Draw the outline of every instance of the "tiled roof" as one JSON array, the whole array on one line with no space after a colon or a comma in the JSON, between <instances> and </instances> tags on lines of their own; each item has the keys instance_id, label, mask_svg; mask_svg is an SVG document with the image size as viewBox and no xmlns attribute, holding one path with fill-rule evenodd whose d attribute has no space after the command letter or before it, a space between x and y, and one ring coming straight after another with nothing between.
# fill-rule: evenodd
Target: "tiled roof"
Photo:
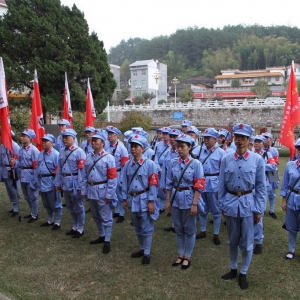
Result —
<instances>
[{"instance_id":1,"label":"tiled roof","mask_svg":"<svg viewBox=\"0 0 300 300\"><path fill-rule=\"evenodd\" d=\"M6 1L4 0L0 0L0 4L2 4L6 5Z\"/></svg>"},{"instance_id":2,"label":"tiled roof","mask_svg":"<svg viewBox=\"0 0 300 300\"><path fill-rule=\"evenodd\" d=\"M261 72L263 73L259 73L239 74L223 75L219 75L215 77L216 79L229 78L241 78L258 77L270 77L279 76L283 76L283 74L279 72Z\"/></svg>"}]
</instances>

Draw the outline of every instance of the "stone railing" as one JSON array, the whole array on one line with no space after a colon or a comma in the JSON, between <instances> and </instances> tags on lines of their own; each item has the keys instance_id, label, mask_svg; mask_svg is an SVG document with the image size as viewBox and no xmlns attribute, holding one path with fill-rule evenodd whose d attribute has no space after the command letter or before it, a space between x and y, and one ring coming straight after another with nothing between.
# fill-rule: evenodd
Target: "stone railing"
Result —
<instances>
[{"instance_id":1,"label":"stone railing","mask_svg":"<svg viewBox=\"0 0 300 300\"><path fill-rule=\"evenodd\" d=\"M268 99L255 99L247 100L249 99L241 100L222 100L224 101L210 100L199 102L177 103L175 108L174 103L165 103L157 105L153 105L149 104L145 105L141 104L139 105L131 104L133 105L114 106L110 106L110 111L126 111L135 110L139 111L164 110L171 110L178 109L182 110L195 109L220 108L238 108L271 107L283 107L285 104L285 99L281 98L272 100ZM108 111L107 106L104 111Z\"/></svg>"}]
</instances>

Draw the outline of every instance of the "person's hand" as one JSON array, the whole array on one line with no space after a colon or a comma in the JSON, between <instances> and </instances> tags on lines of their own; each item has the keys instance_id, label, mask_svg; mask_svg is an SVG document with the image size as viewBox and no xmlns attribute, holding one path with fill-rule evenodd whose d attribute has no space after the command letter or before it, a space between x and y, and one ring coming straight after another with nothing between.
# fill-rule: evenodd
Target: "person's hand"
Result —
<instances>
[{"instance_id":1,"label":"person's hand","mask_svg":"<svg viewBox=\"0 0 300 300\"><path fill-rule=\"evenodd\" d=\"M106 203L111 203L112 201L112 199L105 198Z\"/></svg>"},{"instance_id":2,"label":"person's hand","mask_svg":"<svg viewBox=\"0 0 300 300\"><path fill-rule=\"evenodd\" d=\"M190 215L193 216L197 215L198 211L198 209L197 205L192 204L190 211Z\"/></svg>"},{"instance_id":3,"label":"person's hand","mask_svg":"<svg viewBox=\"0 0 300 300\"><path fill-rule=\"evenodd\" d=\"M254 223L257 224L258 224L261 218L261 215L259 214L254 213Z\"/></svg>"},{"instance_id":4,"label":"person's hand","mask_svg":"<svg viewBox=\"0 0 300 300\"><path fill-rule=\"evenodd\" d=\"M61 188L57 186L55 188L56 192L61 192Z\"/></svg>"},{"instance_id":5,"label":"person's hand","mask_svg":"<svg viewBox=\"0 0 300 300\"><path fill-rule=\"evenodd\" d=\"M122 204L123 205L123 209L126 210L128 209L128 201L126 200L124 200Z\"/></svg>"},{"instance_id":6,"label":"person's hand","mask_svg":"<svg viewBox=\"0 0 300 300\"><path fill-rule=\"evenodd\" d=\"M155 208L154 201L149 201L148 204L148 211L151 215L152 214L155 212Z\"/></svg>"},{"instance_id":7,"label":"person's hand","mask_svg":"<svg viewBox=\"0 0 300 300\"><path fill-rule=\"evenodd\" d=\"M14 158L11 158L10 160L10 164L13 165L15 165L16 161Z\"/></svg>"},{"instance_id":8,"label":"person's hand","mask_svg":"<svg viewBox=\"0 0 300 300\"><path fill-rule=\"evenodd\" d=\"M165 195L166 193L166 188L162 188L162 191Z\"/></svg>"},{"instance_id":9,"label":"person's hand","mask_svg":"<svg viewBox=\"0 0 300 300\"><path fill-rule=\"evenodd\" d=\"M167 213L171 213L171 204L169 199L166 199L165 210L166 208Z\"/></svg>"},{"instance_id":10,"label":"person's hand","mask_svg":"<svg viewBox=\"0 0 300 300\"><path fill-rule=\"evenodd\" d=\"M86 201L88 198L88 196L87 195L83 195L83 197Z\"/></svg>"},{"instance_id":11,"label":"person's hand","mask_svg":"<svg viewBox=\"0 0 300 300\"><path fill-rule=\"evenodd\" d=\"M281 207L283 211L286 211L287 205L286 197L284 197L283 196L282 201Z\"/></svg>"}]
</instances>

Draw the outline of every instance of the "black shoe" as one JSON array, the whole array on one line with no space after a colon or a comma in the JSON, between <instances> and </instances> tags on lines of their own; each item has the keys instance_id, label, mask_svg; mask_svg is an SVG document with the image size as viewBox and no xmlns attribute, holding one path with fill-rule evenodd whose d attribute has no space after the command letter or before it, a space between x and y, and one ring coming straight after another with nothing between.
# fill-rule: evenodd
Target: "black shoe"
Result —
<instances>
[{"instance_id":1,"label":"black shoe","mask_svg":"<svg viewBox=\"0 0 300 300\"><path fill-rule=\"evenodd\" d=\"M52 226L52 230L58 230L61 226L57 224L55 224Z\"/></svg>"},{"instance_id":2,"label":"black shoe","mask_svg":"<svg viewBox=\"0 0 300 300\"><path fill-rule=\"evenodd\" d=\"M50 222L48 222L41 224L40 227L44 227L53 226L54 222L48 223Z\"/></svg>"},{"instance_id":3,"label":"black shoe","mask_svg":"<svg viewBox=\"0 0 300 300\"><path fill-rule=\"evenodd\" d=\"M138 258L144 256L144 250L138 250L140 251L131 254L131 257L134 258Z\"/></svg>"},{"instance_id":4,"label":"black shoe","mask_svg":"<svg viewBox=\"0 0 300 300\"><path fill-rule=\"evenodd\" d=\"M231 271L220 277L222 278L220 279L227 280L225 281L230 280L236 278L237 274L237 270L235 269L231 269Z\"/></svg>"},{"instance_id":5,"label":"black shoe","mask_svg":"<svg viewBox=\"0 0 300 300\"><path fill-rule=\"evenodd\" d=\"M91 212L90 208L87 208L89 209L84 212L87 213Z\"/></svg>"},{"instance_id":6,"label":"black shoe","mask_svg":"<svg viewBox=\"0 0 300 300\"><path fill-rule=\"evenodd\" d=\"M190 267L191 261L190 263L190 259L184 258L182 264L181 265L181 269L184 270L185 270ZM184 260L185 261L188 261L188 264L187 265L183 265Z\"/></svg>"},{"instance_id":7,"label":"black shoe","mask_svg":"<svg viewBox=\"0 0 300 300\"><path fill-rule=\"evenodd\" d=\"M255 254L261 254L262 252L262 247L263 249L262 244L256 244L256 245L253 252Z\"/></svg>"},{"instance_id":8,"label":"black shoe","mask_svg":"<svg viewBox=\"0 0 300 300\"><path fill-rule=\"evenodd\" d=\"M124 216L119 216L116 222L117 223L121 223L125 220Z\"/></svg>"},{"instance_id":9,"label":"black shoe","mask_svg":"<svg viewBox=\"0 0 300 300\"><path fill-rule=\"evenodd\" d=\"M62 207L66 207L66 206L65 202L63 205L62 203Z\"/></svg>"},{"instance_id":10,"label":"black shoe","mask_svg":"<svg viewBox=\"0 0 300 300\"><path fill-rule=\"evenodd\" d=\"M200 232L200 234L196 235L196 239L201 239L206 237L206 232Z\"/></svg>"},{"instance_id":11,"label":"black shoe","mask_svg":"<svg viewBox=\"0 0 300 300\"><path fill-rule=\"evenodd\" d=\"M142 265L144 265L145 266L150 264L150 256L148 255L144 255L142 261Z\"/></svg>"},{"instance_id":12,"label":"black shoe","mask_svg":"<svg viewBox=\"0 0 300 300\"><path fill-rule=\"evenodd\" d=\"M167 217L171 217L171 213L167 213Z\"/></svg>"},{"instance_id":13,"label":"black shoe","mask_svg":"<svg viewBox=\"0 0 300 300\"><path fill-rule=\"evenodd\" d=\"M246 275L244 274L239 274L238 281L239 281L239 285L242 290L244 290L248 288L248 282L246 278Z\"/></svg>"},{"instance_id":14,"label":"black shoe","mask_svg":"<svg viewBox=\"0 0 300 300\"><path fill-rule=\"evenodd\" d=\"M277 215L273 212L269 212L269 214L272 218L277 219Z\"/></svg>"},{"instance_id":15,"label":"black shoe","mask_svg":"<svg viewBox=\"0 0 300 300\"><path fill-rule=\"evenodd\" d=\"M32 217L30 213L29 215L24 216L23 218L26 219L30 219Z\"/></svg>"},{"instance_id":16,"label":"black shoe","mask_svg":"<svg viewBox=\"0 0 300 300\"><path fill-rule=\"evenodd\" d=\"M12 208L9 212L8 210L7 213L13 213L14 212Z\"/></svg>"},{"instance_id":17,"label":"black shoe","mask_svg":"<svg viewBox=\"0 0 300 300\"><path fill-rule=\"evenodd\" d=\"M32 217L26 222L28 223L32 223L36 221L37 221L38 218L36 217L37 218Z\"/></svg>"},{"instance_id":18,"label":"black shoe","mask_svg":"<svg viewBox=\"0 0 300 300\"><path fill-rule=\"evenodd\" d=\"M12 212L11 217L14 217L18 215L18 212Z\"/></svg>"},{"instance_id":19,"label":"black shoe","mask_svg":"<svg viewBox=\"0 0 300 300\"><path fill-rule=\"evenodd\" d=\"M78 231L71 229L70 231L66 232L66 235L73 235Z\"/></svg>"},{"instance_id":20,"label":"black shoe","mask_svg":"<svg viewBox=\"0 0 300 300\"><path fill-rule=\"evenodd\" d=\"M165 209L160 209L159 212L160 214L165 212Z\"/></svg>"},{"instance_id":21,"label":"black shoe","mask_svg":"<svg viewBox=\"0 0 300 300\"><path fill-rule=\"evenodd\" d=\"M108 254L110 251L110 242L104 242L104 244L102 252L104 254Z\"/></svg>"},{"instance_id":22,"label":"black shoe","mask_svg":"<svg viewBox=\"0 0 300 300\"><path fill-rule=\"evenodd\" d=\"M90 244L96 244L103 243L105 241L105 237L104 236L100 236L100 237L94 240L90 241Z\"/></svg>"},{"instance_id":23,"label":"black shoe","mask_svg":"<svg viewBox=\"0 0 300 300\"><path fill-rule=\"evenodd\" d=\"M210 220L209 223L212 224L215 222L212 220Z\"/></svg>"},{"instance_id":24,"label":"black shoe","mask_svg":"<svg viewBox=\"0 0 300 300\"><path fill-rule=\"evenodd\" d=\"M214 234L213 241L215 245L220 245L221 243L219 238L217 234Z\"/></svg>"},{"instance_id":25,"label":"black shoe","mask_svg":"<svg viewBox=\"0 0 300 300\"><path fill-rule=\"evenodd\" d=\"M223 224L224 224L225 227L226 225L226 219Z\"/></svg>"},{"instance_id":26,"label":"black shoe","mask_svg":"<svg viewBox=\"0 0 300 300\"><path fill-rule=\"evenodd\" d=\"M164 228L164 231L169 232L174 232L175 234L175 229L172 227L167 227L169 228Z\"/></svg>"},{"instance_id":27,"label":"black shoe","mask_svg":"<svg viewBox=\"0 0 300 300\"><path fill-rule=\"evenodd\" d=\"M114 213L113 216L113 218L116 218L120 216L120 214L118 213Z\"/></svg>"},{"instance_id":28,"label":"black shoe","mask_svg":"<svg viewBox=\"0 0 300 300\"><path fill-rule=\"evenodd\" d=\"M79 231L76 231L75 234L72 235L72 238L79 238L83 236L84 234L84 230L81 234Z\"/></svg>"}]
</instances>

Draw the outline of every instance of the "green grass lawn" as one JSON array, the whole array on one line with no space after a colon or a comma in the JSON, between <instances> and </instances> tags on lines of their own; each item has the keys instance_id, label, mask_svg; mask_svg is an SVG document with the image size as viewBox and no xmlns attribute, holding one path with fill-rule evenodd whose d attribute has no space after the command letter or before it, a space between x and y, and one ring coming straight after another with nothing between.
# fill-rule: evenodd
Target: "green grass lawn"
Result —
<instances>
[{"instance_id":1,"label":"green grass lawn","mask_svg":"<svg viewBox=\"0 0 300 300\"><path fill-rule=\"evenodd\" d=\"M21 223L6 213L11 207L3 183L0 188L1 201L0 206L0 292L13 299L205 299L299 299L299 256L290 261L283 259L288 250L287 232L281 228L284 221L284 213L280 210L281 198L277 197L276 207L277 221L267 215L264 219L265 237L262 255L254 255L248 274L249 289L243 292L236 281L224 282L219 277L229 270L226 227L222 225L220 236L222 245L216 246L212 243L213 226L208 224L207 237L202 240L197 240L189 270L183 270L170 266L177 256L176 234L164 232L162 228L170 226L171 219L162 214L156 224L153 242L150 267L141 266L141 259L131 259L130 254L138 249L137 240L127 211L124 224L114 224L111 245L112 251L107 255L102 254L102 245L89 245L90 240L98 237L96 227L90 213L86 215L85 235L79 239L73 239L65 234L71 227L70 214L64 209L61 229L55 232L39 225L46 221L46 213L40 201L39 220L29 225L23 218ZM21 215L29 214L28 206L23 199L20 207ZM288 158L281 158L280 175L282 173Z\"/></svg>"}]
</instances>

